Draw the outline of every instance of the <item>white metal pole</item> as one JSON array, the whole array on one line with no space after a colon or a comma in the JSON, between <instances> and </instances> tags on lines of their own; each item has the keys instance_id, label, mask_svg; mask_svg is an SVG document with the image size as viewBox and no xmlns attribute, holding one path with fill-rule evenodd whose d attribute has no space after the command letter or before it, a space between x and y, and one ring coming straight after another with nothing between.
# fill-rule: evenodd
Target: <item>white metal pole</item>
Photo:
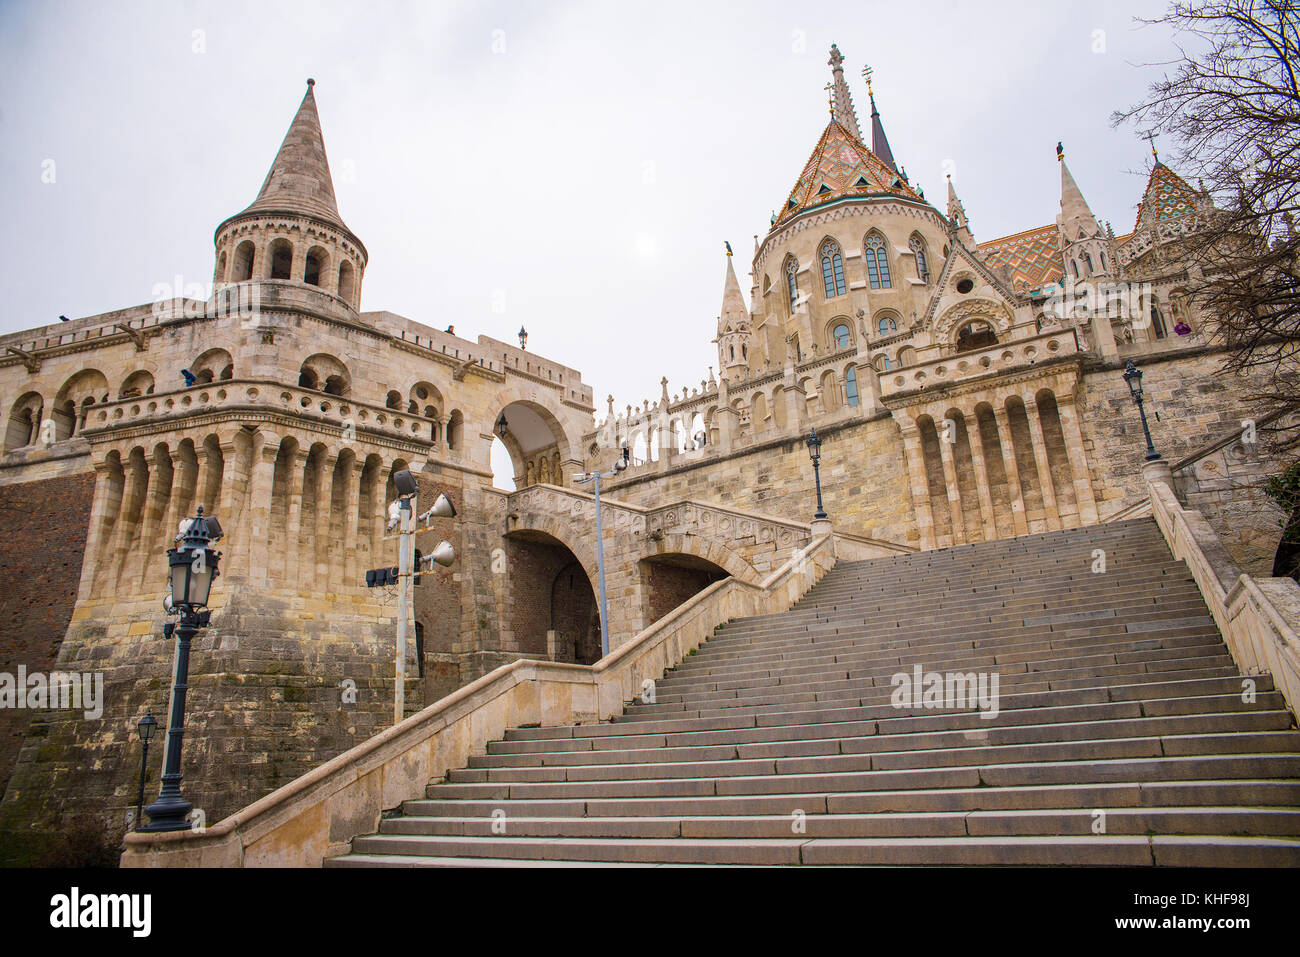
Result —
<instances>
[{"instance_id":1,"label":"white metal pole","mask_svg":"<svg viewBox=\"0 0 1300 957\"><path fill-rule=\"evenodd\" d=\"M600 494L600 482L601 474L598 469L594 474L594 482L596 518L598 570L601 610L601 625L602 657L609 656L608 610L607 606L605 573L603 557L603 535Z\"/></svg>"},{"instance_id":2,"label":"white metal pole","mask_svg":"<svg viewBox=\"0 0 1300 957\"><path fill-rule=\"evenodd\" d=\"M404 704L405 663L409 612L408 604L412 567L410 547L413 540L412 529L412 519L414 512L413 497L400 499L399 575L398 616L396 645L394 723L398 725L404 718Z\"/></svg>"}]
</instances>

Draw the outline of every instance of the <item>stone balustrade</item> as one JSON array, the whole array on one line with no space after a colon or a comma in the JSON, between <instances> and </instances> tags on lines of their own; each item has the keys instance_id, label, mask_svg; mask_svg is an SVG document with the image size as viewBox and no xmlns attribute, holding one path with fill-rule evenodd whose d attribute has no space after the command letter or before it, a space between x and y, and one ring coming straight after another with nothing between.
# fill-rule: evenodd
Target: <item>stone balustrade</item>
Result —
<instances>
[{"instance_id":1,"label":"stone balustrade","mask_svg":"<svg viewBox=\"0 0 1300 957\"><path fill-rule=\"evenodd\" d=\"M882 375L880 381L882 399L898 394L923 390L1038 363L1046 360L1063 358L1080 352L1074 330L1063 329L1020 341L948 356L899 369Z\"/></svg>"}]
</instances>

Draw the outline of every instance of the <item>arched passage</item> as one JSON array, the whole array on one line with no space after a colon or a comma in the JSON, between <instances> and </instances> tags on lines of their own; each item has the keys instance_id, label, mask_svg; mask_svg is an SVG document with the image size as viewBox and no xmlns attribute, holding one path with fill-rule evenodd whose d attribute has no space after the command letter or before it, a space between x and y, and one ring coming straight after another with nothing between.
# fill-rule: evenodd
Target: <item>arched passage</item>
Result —
<instances>
[{"instance_id":1,"label":"arched passage","mask_svg":"<svg viewBox=\"0 0 1300 957\"><path fill-rule=\"evenodd\" d=\"M572 550L552 534L536 529L518 529L505 536L506 574L502 576L502 650L564 662L592 664L601 657L599 609L592 577Z\"/></svg>"},{"instance_id":2,"label":"arched passage","mask_svg":"<svg viewBox=\"0 0 1300 957\"><path fill-rule=\"evenodd\" d=\"M521 486L538 483L568 486L572 477L566 474L565 464L578 457L577 446L570 442L562 426L554 414L543 406L527 400L517 400L509 403L498 413L492 424L493 438L489 455L497 487L508 488L498 477L498 472L506 471L502 457L503 451L510 460L515 485Z\"/></svg>"},{"instance_id":3,"label":"arched passage","mask_svg":"<svg viewBox=\"0 0 1300 957\"><path fill-rule=\"evenodd\" d=\"M714 563L690 554L678 553L661 553L642 559L638 564L638 571L641 581L646 625L653 624L710 585L729 576L727 571Z\"/></svg>"}]
</instances>

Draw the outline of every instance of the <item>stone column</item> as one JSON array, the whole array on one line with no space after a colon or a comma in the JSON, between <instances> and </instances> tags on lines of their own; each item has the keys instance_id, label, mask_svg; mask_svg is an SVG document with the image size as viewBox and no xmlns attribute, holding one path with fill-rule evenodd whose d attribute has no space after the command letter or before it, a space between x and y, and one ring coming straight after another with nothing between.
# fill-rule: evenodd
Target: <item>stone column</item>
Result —
<instances>
[{"instance_id":1,"label":"stone column","mask_svg":"<svg viewBox=\"0 0 1300 957\"><path fill-rule=\"evenodd\" d=\"M920 539L921 550L931 550L937 547L934 525L933 511L930 502L929 487L924 458L924 452L919 430L915 424L899 422L904 448L905 458L909 474L913 506Z\"/></svg>"},{"instance_id":2,"label":"stone column","mask_svg":"<svg viewBox=\"0 0 1300 957\"><path fill-rule=\"evenodd\" d=\"M1074 487L1080 515L1080 523L1084 525L1096 524L1099 518L1092 486L1089 467L1077 416L1077 408L1073 395L1057 395L1058 410L1064 442L1072 473Z\"/></svg>"},{"instance_id":3,"label":"stone column","mask_svg":"<svg viewBox=\"0 0 1300 957\"><path fill-rule=\"evenodd\" d=\"M972 413L966 420L966 429L971 451L972 463L980 506L985 541L991 541L998 537L991 495L991 485L989 480L977 414Z\"/></svg>"},{"instance_id":4,"label":"stone column","mask_svg":"<svg viewBox=\"0 0 1300 957\"><path fill-rule=\"evenodd\" d=\"M165 572L156 568L159 554L157 543L164 514L168 510L177 478L176 453L166 448L161 451L155 450L151 463L152 479L141 518L141 533L139 539L139 571L136 577L135 592L146 593L152 590L148 583L152 577L165 586Z\"/></svg>"},{"instance_id":5,"label":"stone column","mask_svg":"<svg viewBox=\"0 0 1300 957\"><path fill-rule=\"evenodd\" d=\"M111 563L110 533L113 517L119 514L123 490L113 480L113 469L106 458L93 462L96 478L78 593L77 602L89 600L95 592L95 581Z\"/></svg>"},{"instance_id":6,"label":"stone column","mask_svg":"<svg viewBox=\"0 0 1300 957\"><path fill-rule=\"evenodd\" d=\"M271 531L271 509L275 469L281 438L276 434L259 430L260 444L255 447L249 484L249 495L243 523L245 534L248 582L266 586L270 582L269 565Z\"/></svg>"},{"instance_id":7,"label":"stone column","mask_svg":"<svg viewBox=\"0 0 1300 957\"><path fill-rule=\"evenodd\" d=\"M300 558L302 553L300 544L301 532L302 504L306 465L310 454L299 447L289 458L287 466L289 470L288 478L285 547L285 581L291 585L299 581Z\"/></svg>"},{"instance_id":8,"label":"stone column","mask_svg":"<svg viewBox=\"0 0 1300 957\"><path fill-rule=\"evenodd\" d=\"M1032 396L1025 396L1024 401L1034 455L1040 482L1048 530L1060 530L1062 525L1057 505L1050 465L1036 401Z\"/></svg>"},{"instance_id":9,"label":"stone column","mask_svg":"<svg viewBox=\"0 0 1300 957\"><path fill-rule=\"evenodd\" d=\"M300 566L299 581L313 578L308 587L316 591L328 591L330 583L330 556L331 544L329 532L330 523L334 467L337 459L337 451L326 449L318 458L314 487L315 505L313 542L306 558Z\"/></svg>"},{"instance_id":10,"label":"stone column","mask_svg":"<svg viewBox=\"0 0 1300 957\"><path fill-rule=\"evenodd\" d=\"M178 446L172 453L172 485L166 512L162 522L161 533L163 551L172 547L181 521L185 516L186 506L194 494L197 477L203 473L208 450L201 446L195 447L195 458L193 466L183 454L183 446Z\"/></svg>"},{"instance_id":11,"label":"stone column","mask_svg":"<svg viewBox=\"0 0 1300 957\"><path fill-rule=\"evenodd\" d=\"M348 484L345 505L344 536L343 544L344 554L344 590L354 591L364 587L364 571L361 564L359 528L360 510L360 485L365 464L354 457L347 473Z\"/></svg>"},{"instance_id":12,"label":"stone column","mask_svg":"<svg viewBox=\"0 0 1300 957\"><path fill-rule=\"evenodd\" d=\"M129 564L129 552L143 507L143 501L147 492L149 478L147 461L137 462L134 456L128 454L124 466L126 476L121 505L114 530L113 563L106 580L110 590L116 592ZM132 521L127 517L136 507L136 503L141 503L136 519Z\"/></svg>"},{"instance_id":13,"label":"stone column","mask_svg":"<svg viewBox=\"0 0 1300 957\"><path fill-rule=\"evenodd\" d=\"M233 433L220 438L220 447L224 464L216 513L222 525L230 555L222 559L221 576L229 581L247 580L248 569L245 544L248 539L245 528L247 511L245 504L247 499L251 465L248 455L242 453Z\"/></svg>"},{"instance_id":14,"label":"stone column","mask_svg":"<svg viewBox=\"0 0 1300 957\"><path fill-rule=\"evenodd\" d=\"M370 488L370 514L367 528L369 533L371 546L370 550L369 567L376 568L396 565L396 550L395 546L391 555L385 552L385 543L383 539L387 518L385 495L388 474L390 467L382 464L373 471Z\"/></svg>"},{"instance_id":15,"label":"stone column","mask_svg":"<svg viewBox=\"0 0 1300 957\"><path fill-rule=\"evenodd\" d=\"M1003 460L1003 464L1008 484L1008 493L1012 514L1014 528L1017 535L1024 535L1029 533L1024 496L1018 473L1018 462L1015 454L1014 441L1005 409L1000 406L994 406L994 417L998 432Z\"/></svg>"},{"instance_id":16,"label":"stone column","mask_svg":"<svg viewBox=\"0 0 1300 957\"><path fill-rule=\"evenodd\" d=\"M953 452L954 444L947 440L941 432L938 437L938 441L947 490L953 538L953 544L965 544L967 540L964 525L964 515Z\"/></svg>"}]
</instances>

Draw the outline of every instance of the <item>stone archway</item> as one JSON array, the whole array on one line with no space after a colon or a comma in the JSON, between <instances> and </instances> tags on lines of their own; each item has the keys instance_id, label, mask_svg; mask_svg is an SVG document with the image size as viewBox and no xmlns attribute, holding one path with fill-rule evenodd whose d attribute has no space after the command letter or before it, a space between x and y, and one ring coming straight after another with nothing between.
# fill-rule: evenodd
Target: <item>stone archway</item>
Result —
<instances>
[{"instance_id":1,"label":"stone archway","mask_svg":"<svg viewBox=\"0 0 1300 957\"><path fill-rule=\"evenodd\" d=\"M637 565L642 587L645 621L647 625L653 624L715 582L731 577L727 570L708 560L686 553L660 553L641 559Z\"/></svg>"}]
</instances>

